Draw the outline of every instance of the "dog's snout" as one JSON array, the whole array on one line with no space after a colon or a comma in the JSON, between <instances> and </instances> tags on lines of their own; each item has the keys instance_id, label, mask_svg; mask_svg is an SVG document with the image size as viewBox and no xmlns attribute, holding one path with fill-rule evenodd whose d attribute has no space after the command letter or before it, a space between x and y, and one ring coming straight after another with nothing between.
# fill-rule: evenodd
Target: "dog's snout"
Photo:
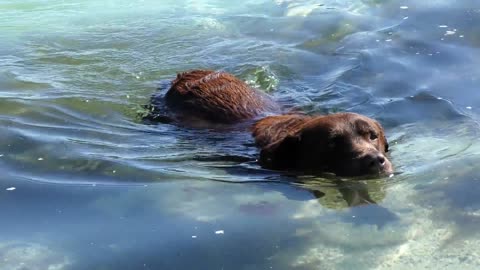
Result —
<instances>
[{"instance_id":1,"label":"dog's snout","mask_svg":"<svg viewBox=\"0 0 480 270\"><path fill-rule=\"evenodd\" d=\"M372 171L377 171L382 170L385 165L386 161L386 159L384 155L380 153L371 153L364 156L364 163L368 169L369 168Z\"/></svg>"}]
</instances>

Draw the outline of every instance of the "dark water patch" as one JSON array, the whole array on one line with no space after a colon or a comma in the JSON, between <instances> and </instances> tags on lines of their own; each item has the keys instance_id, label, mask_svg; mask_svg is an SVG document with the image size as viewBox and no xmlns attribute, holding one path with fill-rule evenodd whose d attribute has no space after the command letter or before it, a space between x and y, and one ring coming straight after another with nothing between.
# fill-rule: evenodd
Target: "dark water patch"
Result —
<instances>
[{"instance_id":1,"label":"dark water patch","mask_svg":"<svg viewBox=\"0 0 480 270\"><path fill-rule=\"evenodd\" d=\"M97 63L101 61L102 60L96 60L89 57L83 59L80 57L65 55L50 55L52 56L44 57L38 57L36 60L42 63L47 64L51 64L72 65L88 65Z\"/></svg>"},{"instance_id":2,"label":"dark water patch","mask_svg":"<svg viewBox=\"0 0 480 270\"><path fill-rule=\"evenodd\" d=\"M432 194L433 198L428 198L428 200L421 200L425 203L431 205L438 201L442 201L441 208L446 206L452 210L455 209L455 212L475 212L479 210L480 204L480 200L477 199L478 189L478 184L480 178L476 172L476 158L467 158L469 159L455 160L452 162L445 162L431 170L429 170L422 175L425 178L431 178L427 183L418 185L418 190ZM456 163L462 164L462 166L457 168ZM442 198L436 198L437 196Z\"/></svg>"},{"instance_id":3,"label":"dark water patch","mask_svg":"<svg viewBox=\"0 0 480 270\"><path fill-rule=\"evenodd\" d=\"M408 123L428 121L451 121L456 120L460 121L467 117L457 110L450 101L434 96L427 92L421 92L413 96L408 97L402 100L394 101L386 105L384 111L381 112L380 118L386 123L387 127L392 126L400 125ZM397 116L401 114L401 118Z\"/></svg>"},{"instance_id":4,"label":"dark water patch","mask_svg":"<svg viewBox=\"0 0 480 270\"><path fill-rule=\"evenodd\" d=\"M30 81L25 78L23 79L16 75L10 72L5 72L0 75L0 82L1 80L0 89L3 91L17 91L25 90L36 91L51 89L53 86L48 83L42 82Z\"/></svg>"},{"instance_id":5,"label":"dark water patch","mask_svg":"<svg viewBox=\"0 0 480 270\"><path fill-rule=\"evenodd\" d=\"M239 205L241 216L256 215L257 222L242 222L241 218L234 222L215 221L207 222L193 221L184 217L166 218L164 211L155 207L159 193L163 188L159 186L154 188L136 187L129 188L75 187L67 188L63 186L47 185L24 186L19 183L16 193L12 193L4 202L18 201L16 207L29 207L31 202L39 201L44 196L51 198L36 206L38 215L26 216L10 215L9 223L27 224L32 220L51 212L56 213L48 219L37 219L37 232L46 233L52 230L58 231L55 238L58 242L50 247L76 250L75 255L67 254L75 260L74 269L81 269L89 265L103 265L119 267L124 264L134 266L146 264L154 267L160 265L178 265L178 259L189 265L204 262L204 256L216 250L210 262L213 266L225 264L229 265L234 262L221 258L233 256L230 252L234 246L243 243L234 264L241 265L257 262L268 263L267 257L271 256L281 240L276 238L269 238L272 228L266 222L267 218L248 208L253 204L245 202ZM200 197L206 195L201 188L197 190L190 185L186 185L180 195L198 196L191 192L198 192ZM253 245L257 248L261 247L264 251L244 261ZM291 225L272 230L283 235L292 229ZM54 202L63 197L72 197L69 203L58 205ZM259 229L264 235L259 243L252 241ZM27 230L24 225L12 227L9 232ZM132 233L136 235L135 246L129 238ZM124 206L117 212L115 204ZM80 206L83 211L72 211ZM165 260L164 257L177 258L172 260ZM278 207L275 207L275 216L278 215ZM223 234L216 234L215 231L223 231ZM60 224L52 229L53 223ZM77 241L80 235L83 241ZM129 260L122 260L126 255ZM105 196L98 197L99 192ZM21 200L27 196L29 200ZM238 205L232 205L236 210ZM66 219L71 221L65 224ZM178 248L183 250L180 254Z\"/></svg>"}]
</instances>

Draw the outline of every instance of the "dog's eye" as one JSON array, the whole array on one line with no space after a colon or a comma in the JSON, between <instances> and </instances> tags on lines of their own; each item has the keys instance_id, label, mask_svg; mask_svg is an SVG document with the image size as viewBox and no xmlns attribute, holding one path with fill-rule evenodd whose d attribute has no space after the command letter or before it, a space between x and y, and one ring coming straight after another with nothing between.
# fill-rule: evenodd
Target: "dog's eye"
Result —
<instances>
[{"instance_id":1,"label":"dog's eye","mask_svg":"<svg viewBox=\"0 0 480 270\"><path fill-rule=\"evenodd\" d=\"M370 132L370 140L375 140L379 137L378 136L377 134L372 132L371 134Z\"/></svg>"}]
</instances>

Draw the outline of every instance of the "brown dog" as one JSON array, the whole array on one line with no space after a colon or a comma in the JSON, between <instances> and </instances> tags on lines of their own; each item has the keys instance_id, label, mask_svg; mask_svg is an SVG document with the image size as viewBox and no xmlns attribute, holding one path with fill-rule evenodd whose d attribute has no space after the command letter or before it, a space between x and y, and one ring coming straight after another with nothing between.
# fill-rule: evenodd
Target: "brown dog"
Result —
<instances>
[{"instance_id":1,"label":"brown dog","mask_svg":"<svg viewBox=\"0 0 480 270\"><path fill-rule=\"evenodd\" d=\"M300 114L288 114L266 117L256 122L253 127L253 133L257 146L261 149L260 156L260 166L271 169L316 172L330 172L340 175L350 176L371 175L390 175L393 171L392 165L385 155L388 150L388 145L383 129L379 123L365 116L352 113L341 113L322 116L308 116ZM250 119L260 118L269 114L281 114L280 106L264 93L250 87L245 83L228 73L205 70L194 70L177 75L165 97L165 102L169 109L175 112L177 121L192 123L198 120L219 123L229 124Z\"/></svg>"}]
</instances>

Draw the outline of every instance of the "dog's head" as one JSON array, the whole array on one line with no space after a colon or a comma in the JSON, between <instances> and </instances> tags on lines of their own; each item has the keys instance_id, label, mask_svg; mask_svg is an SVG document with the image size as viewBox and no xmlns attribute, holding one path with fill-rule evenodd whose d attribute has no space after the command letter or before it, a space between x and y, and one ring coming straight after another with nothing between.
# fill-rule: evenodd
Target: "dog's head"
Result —
<instances>
[{"instance_id":1,"label":"dog's head","mask_svg":"<svg viewBox=\"0 0 480 270\"><path fill-rule=\"evenodd\" d=\"M365 116L353 113L339 113L330 115L313 117L307 120L297 130L262 148L259 161L266 167L277 169L291 169L307 171L331 172L341 176L386 175L393 173L393 166L386 156L388 149L388 144L384 134L384 130L378 122Z\"/></svg>"}]
</instances>

